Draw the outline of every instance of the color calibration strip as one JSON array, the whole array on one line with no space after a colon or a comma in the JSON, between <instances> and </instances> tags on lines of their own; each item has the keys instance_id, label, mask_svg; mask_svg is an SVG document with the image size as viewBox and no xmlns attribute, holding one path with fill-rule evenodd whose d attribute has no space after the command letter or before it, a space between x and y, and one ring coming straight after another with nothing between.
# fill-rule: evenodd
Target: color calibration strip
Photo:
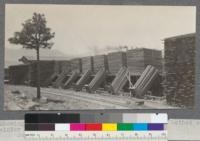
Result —
<instances>
[{"instance_id":1,"label":"color calibration strip","mask_svg":"<svg viewBox=\"0 0 200 141\"><path fill-rule=\"evenodd\" d=\"M168 119L166 114L122 114L111 113L107 114L49 114L27 114L25 117L25 138L28 139L43 139L41 140L50 139L55 140L60 139L72 141L83 140L83 141L87 140L116 141L131 141L135 140L140 141L167 141L167 125Z\"/></svg>"},{"instance_id":2,"label":"color calibration strip","mask_svg":"<svg viewBox=\"0 0 200 141\"><path fill-rule=\"evenodd\" d=\"M50 123L43 123L38 124L25 124L25 131L161 131L165 130L165 124L161 123L74 123L66 124L58 123L54 124Z\"/></svg>"},{"instance_id":3,"label":"color calibration strip","mask_svg":"<svg viewBox=\"0 0 200 141\"><path fill-rule=\"evenodd\" d=\"M168 120L167 114L153 114L155 113L149 114L133 114L129 113L121 114L117 114L97 115L94 114L93 116L96 117L91 119L92 115L82 115L74 113L72 114L65 114L61 113L53 114L50 113L46 114L39 114L33 113L35 114L26 114L25 117L25 131L56 131L60 130L65 131L154 131L165 130L165 124L167 124ZM89 121L88 119L89 116Z\"/></svg>"}]
</instances>

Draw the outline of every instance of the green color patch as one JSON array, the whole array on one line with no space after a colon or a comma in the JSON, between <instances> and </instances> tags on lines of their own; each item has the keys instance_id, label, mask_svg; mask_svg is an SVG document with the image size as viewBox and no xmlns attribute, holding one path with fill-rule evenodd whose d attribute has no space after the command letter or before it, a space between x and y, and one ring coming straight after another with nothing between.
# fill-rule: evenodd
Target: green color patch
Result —
<instances>
[{"instance_id":1,"label":"green color patch","mask_svg":"<svg viewBox=\"0 0 200 141\"><path fill-rule=\"evenodd\" d=\"M120 131L131 131L133 128L133 124L129 123L118 123L117 126L117 130Z\"/></svg>"}]
</instances>

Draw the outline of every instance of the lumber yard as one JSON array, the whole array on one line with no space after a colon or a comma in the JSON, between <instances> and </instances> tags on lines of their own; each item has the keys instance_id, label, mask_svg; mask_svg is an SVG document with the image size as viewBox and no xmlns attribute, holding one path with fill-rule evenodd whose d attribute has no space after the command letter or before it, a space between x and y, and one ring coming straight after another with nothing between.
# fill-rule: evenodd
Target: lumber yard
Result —
<instances>
[{"instance_id":1,"label":"lumber yard","mask_svg":"<svg viewBox=\"0 0 200 141\"><path fill-rule=\"evenodd\" d=\"M164 98L167 104L176 107L193 107L194 104L195 66L194 58L195 54L195 34L188 34L164 39L164 55L162 55L162 51L153 49L143 48L128 49L124 51L111 52L111 53L93 56L87 56L80 58L74 58L70 60L58 60L44 59L40 61L40 84L44 89L49 88L65 91L73 91L78 93L82 92L92 96L93 94L100 93L106 93L113 96L118 96L133 97L140 100L151 99L158 100ZM37 85L36 78L37 73L36 66L37 61L27 56L24 56L18 60L24 63L20 65L13 65L6 69L6 82L10 85L22 85L34 87ZM142 102L138 103L142 105Z\"/></svg>"}]
</instances>

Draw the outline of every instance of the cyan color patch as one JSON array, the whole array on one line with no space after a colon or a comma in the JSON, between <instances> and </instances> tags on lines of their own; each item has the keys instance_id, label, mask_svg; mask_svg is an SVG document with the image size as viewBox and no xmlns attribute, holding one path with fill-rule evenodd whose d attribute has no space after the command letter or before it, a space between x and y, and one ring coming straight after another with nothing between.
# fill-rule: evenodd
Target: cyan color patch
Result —
<instances>
[{"instance_id":1,"label":"cyan color patch","mask_svg":"<svg viewBox=\"0 0 200 141\"><path fill-rule=\"evenodd\" d=\"M133 126L133 130L138 131L147 131L148 129L148 124L144 123L134 123Z\"/></svg>"}]
</instances>

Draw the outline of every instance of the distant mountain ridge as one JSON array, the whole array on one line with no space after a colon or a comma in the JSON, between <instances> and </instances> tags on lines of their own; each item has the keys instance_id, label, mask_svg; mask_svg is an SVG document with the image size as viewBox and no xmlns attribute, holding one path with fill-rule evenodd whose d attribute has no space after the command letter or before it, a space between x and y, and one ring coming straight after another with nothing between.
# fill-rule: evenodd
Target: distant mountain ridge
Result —
<instances>
[{"instance_id":1,"label":"distant mountain ridge","mask_svg":"<svg viewBox=\"0 0 200 141\"><path fill-rule=\"evenodd\" d=\"M4 64L5 68L6 68L12 65L22 64L23 63L18 60L23 56L30 56L34 57L35 56L36 58L36 51L34 50L26 49L22 48L16 49L9 48L5 48L5 62ZM66 55L58 50L54 49L41 49L40 52L40 56L43 57L50 57L54 58L58 57L61 58L59 57L70 58L68 59L73 58L73 56L67 55Z\"/></svg>"}]
</instances>

